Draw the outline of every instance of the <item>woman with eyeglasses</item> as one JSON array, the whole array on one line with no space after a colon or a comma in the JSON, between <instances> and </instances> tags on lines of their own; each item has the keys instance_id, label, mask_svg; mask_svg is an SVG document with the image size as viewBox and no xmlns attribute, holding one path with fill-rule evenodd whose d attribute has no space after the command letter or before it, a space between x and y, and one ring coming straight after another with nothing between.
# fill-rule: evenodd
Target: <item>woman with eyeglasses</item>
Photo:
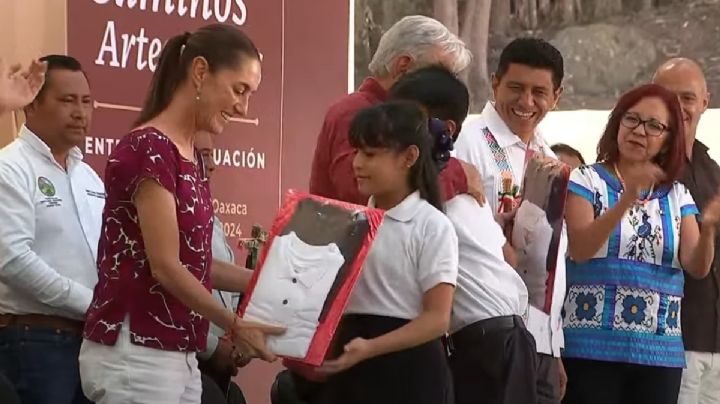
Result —
<instances>
[{"instance_id":1,"label":"woman with eyeglasses","mask_svg":"<svg viewBox=\"0 0 720 404\"><path fill-rule=\"evenodd\" d=\"M714 257L715 228L720 220L720 198L714 198L697 222L698 210L689 192L678 181L685 157L683 116L676 96L658 85L643 85L623 95L613 110L598 147L598 163L572 171L566 210L570 257L567 264L568 291L564 307L565 348L563 358L568 377L567 393L564 402L573 404L612 403L676 403L685 359L680 324L680 309L684 283L683 270L698 278L706 277Z\"/></svg>"}]
</instances>

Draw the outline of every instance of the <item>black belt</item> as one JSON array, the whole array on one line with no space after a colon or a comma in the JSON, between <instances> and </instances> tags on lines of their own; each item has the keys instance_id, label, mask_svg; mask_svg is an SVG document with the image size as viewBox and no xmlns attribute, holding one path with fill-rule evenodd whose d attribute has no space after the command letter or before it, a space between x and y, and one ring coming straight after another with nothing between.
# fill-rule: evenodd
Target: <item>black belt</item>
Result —
<instances>
[{"instance_id":1,"label":"black belt","mask_svg":"<svg viewBox=\"0 0 720 404\"><path fill-rule=\"evenodd\" d=\"M454 348L461 348L464 346L474 346L477 340L483 337L487 334L499 331L508 330L518 327L525 328L524 322L520 316L514 315L506 316L496 317L475 322L464 327L450 336L451 346Z\"/></svg>"},{"instance_id":2,"label":"black belt","mask_svg":"<svg viewBox=\"0 0 720 404\"><path fill-rule=\"evenodd\" d=\"M66 331L78 335L82 335L84 326L83 321L73 320L53 315L33 314L18 315L12 314L0 314L0 328L12 326L23 326L31 328L36 327L54 329L58 331Z\"/></svg>"}]
</instances>

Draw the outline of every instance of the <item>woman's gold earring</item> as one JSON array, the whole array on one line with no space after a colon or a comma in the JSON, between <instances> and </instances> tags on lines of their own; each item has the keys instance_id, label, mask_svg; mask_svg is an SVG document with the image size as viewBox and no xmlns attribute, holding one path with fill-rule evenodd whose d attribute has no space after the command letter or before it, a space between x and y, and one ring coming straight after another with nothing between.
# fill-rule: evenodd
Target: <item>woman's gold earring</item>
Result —
<instances>
[{"instance_id":1,"label":"woman's gold earring","mask_svg":"<svg viewBox=\"0 0 720 404\"><path fill-rule=\"evenodd\" d=\"M195 101L199 101L201 96L201 89L198 87L195 99L197 100Z\"/></svg>"}]
</instances>

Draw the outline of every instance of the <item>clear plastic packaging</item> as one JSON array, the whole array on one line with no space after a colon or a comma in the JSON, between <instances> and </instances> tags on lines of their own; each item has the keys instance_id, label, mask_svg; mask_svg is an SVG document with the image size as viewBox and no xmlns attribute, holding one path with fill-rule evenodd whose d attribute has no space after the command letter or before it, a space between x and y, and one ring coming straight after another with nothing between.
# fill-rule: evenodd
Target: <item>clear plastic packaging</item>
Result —
<instances>
[{"instance_id":1,"label":"clear plastic packaging","mask_svg":"<svg viewBox=\"0 0 720 404\"><path fill-rule=\"evenodd\" d=\"M549 314L555 285L555 273L558 260L560 240L563 230L565 205L571 167L555 159L535 154L528 162L525 174L521 200L514 220L511 243L518 255L518 265L517 270L528 288L530 305Z\"/></svg>"}]
</instances>

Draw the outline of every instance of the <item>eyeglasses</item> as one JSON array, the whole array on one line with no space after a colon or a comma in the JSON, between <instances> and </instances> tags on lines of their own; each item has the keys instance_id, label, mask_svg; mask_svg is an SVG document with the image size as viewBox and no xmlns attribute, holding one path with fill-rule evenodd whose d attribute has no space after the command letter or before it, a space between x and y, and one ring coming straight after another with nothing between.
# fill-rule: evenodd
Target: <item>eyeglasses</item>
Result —
<instances>
[{"instance_id":1,"label":"eyeglasses","mask_svg":"<svg viewBox=\"0 0 720 404\"><path fill-rule=\"evenodd\" d=\"M654 137L659 137L669 128L664 124L654 119L642 120L636 113L627 113L622 116L620 123L627 128L633 130L643 124L645 134Z\"/></svg>"}]
</instances>

